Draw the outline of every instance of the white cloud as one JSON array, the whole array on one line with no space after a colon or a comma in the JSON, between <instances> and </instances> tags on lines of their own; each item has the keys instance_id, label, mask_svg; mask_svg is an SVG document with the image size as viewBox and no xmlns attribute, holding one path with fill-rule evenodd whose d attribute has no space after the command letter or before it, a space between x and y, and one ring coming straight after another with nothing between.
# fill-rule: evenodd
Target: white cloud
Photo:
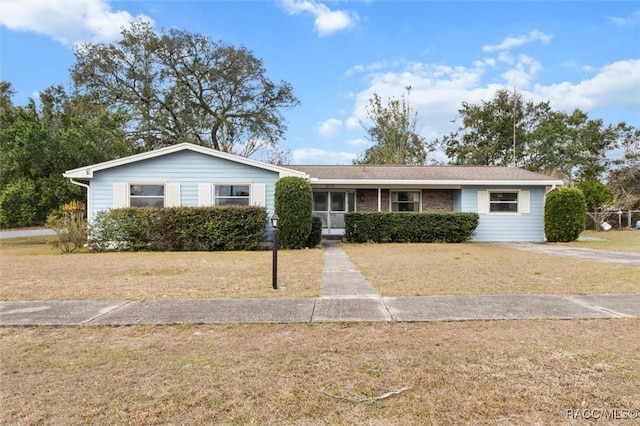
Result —
<instances>
[{"instance_id":1,"label":"white cloud","mask_svg":"<svg viewBox=\"0 0 640 426\"><path fill-rule=\"evenodd\" d=\"M347 141L347 144L351 146L358 147L359 147L371 144L370 143L370 142L365 139L361 138L355 138L357 139L352 139Z\"/></svg>"},{"instance_id":2,"label":"white cloud","mask_svg":"<svg viewBox=\"0 0 640 426\"><path fill-rule=\"evenodd\" d=\"M2 0L0 23L10 29L16 31L28 31L47 35L64 44L71 44L81 42L108 42L119 38L122 27L128 26L132 20L141 20L152 22L151 18L144 15L133 16L125 10L112 11L111 6L107 0L84 1L58 0L36 1L14 0Z\"/></svg>"},{"instance_id":3,"label":"white cloud","mask_svg":"<svg viewBox=\"0 0 640 426\"><path fill-rule=\"evenodd\" d=\"M635 12L628 17L609 17L608 20L612 23L619 26L631 26L640 23L640 10Z\"/></svg>"},{"instance_id":4,"label":"white cloud","mask_svg":"<svg viewBox=\"0 0 640 426\"><path fill-rule=\"evenodd\" d=\"M579 108L587 112L599 108L612 107L640 109L640 59L623 60L595 69L583 80L541 84L536 82L537 76L543 68L542 64L533 57L524 54L513 57L514 64L499 62L495 65L485 60L473 62L470 67L423 63L408 63L403 70L381 70L367 75L368 86L354 96L353 108L349 118L343 120L346 129L355 130L361 122L367 119L366 109L369 99L375 93L385 100L391 97L398 98L404 93L407 85L412 87L408 100L410 104L417 112L422 135L431 140L455 129L456 124L451 122L458 116L458 110L463 102L475 104L492 99L498 89L512 90L515 85L525 98L537 101L550 101L552 109L568 111Z\"/></svg>"},{"instance_id":5,"label":"white cloud","mask_svg":"<svg viewBox=\"0 0 640 426\"><path fill-rule=\"evenodd\" d=\"M357 155L353 153L329 151L316 148L304 148L300 149L294 149L292 156L292 164L328 164L332 165L341 164L351 164L354 159L356 159Z\"/></svg>"},{"instance_id":6,"label":"white cloud","mask_svg":"<svg viewBox=\"0 0 640 426\"><path fill-rule=\"evenodd\" d=\"M522 46L522 45L536 41L540 41L545 44L549 43L552 38L552 36L541 32L536 30L524 35L516 37L508 37L503 40L500 44L494 45L486 45L482 47L482 50L486 52L502 51L509 50L515 47Z\"/></svg>"},{"instance_id":7,"label":"white cloud","mask_svg":"<svg viewBox=\"0 0 640 426\"><path fill-rule=\"evenodd\" d=\"M342 126L342 121L334 118L330 118L322 123L320 123L316 129L317 133L324 137L330 137L338 133Z\"/></svg>"},{"instance_id":8,"label":"white cloud","mask_svg":"<svg viewBox=\"0 0 640 426\"><path fill-rule=\"evenodd\" d=\"M589 79L584 80L577 83L563 82L546 86L536 84L532 94L541 99L550 100L552 106L558 108L571 109L575 108L588 109L614 106L615 107L640 108L640 59L616 61L603 67L602 67L596 75Z\"/></svg>"},{"instance_id":9,"label":"white cloud","mask_svg":"<svg viewBox=\"0 0 640 426\"><path fill-rule=\"evenodd\" d=\"M314 23L316 30L320 36L325 36L330 35L336 32L350 28L356 25L358 18L356 13L340 10L332 10L324 4L311 0L282 0L282 4L286 11L291 15L302 13L308 13L314 16L315 20Z\"/></svg>"}]
</instances>

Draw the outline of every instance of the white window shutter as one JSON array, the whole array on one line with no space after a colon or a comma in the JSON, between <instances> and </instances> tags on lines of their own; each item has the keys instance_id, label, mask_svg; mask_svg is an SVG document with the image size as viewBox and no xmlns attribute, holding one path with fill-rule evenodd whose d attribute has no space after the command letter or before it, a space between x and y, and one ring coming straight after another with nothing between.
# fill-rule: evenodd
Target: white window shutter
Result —
<instances>
[{"instance_id":1,"label":"white window shutter","mask_svg":"<svg viewBox=\"0 0 640 426\"><path fill-rule=\"evenodd\" d=\"M530 212L530 191L521 191L520 194L520 213L525 214L529 214Z\"/></svg>"},{"instance_id":2,"label":"white window shutter","mask_svg":"<svg viewBox=\"0 0 640 426\"><path fill-rule=\"evenodd\" d=\"M207 207L212 205L212 185L208 183L199 183L198 186L198 206L203 207Z\"/></svg>"},{"instance_id":3,"label":"white window shutter","mask_svg":"<svg viewBox=\"0 0 640 426\"><path fill-rule=\"evenodd\" d=\"M165 189L165 207L180 207L181 203L180 184L176 183L167 183Z\"/></svg>"},{"instance_id":4,"label":"white window shutter","mask_svg":"<svg viewBox=\"0 0 640 426\"><path fill-rule=\"evenodd\" d=\"M255 183L251 185L251 192L250 196L251 196L250 204L254 206L266 207L266 184L262 183Z\"/></svg>"},{"instance_id":5,"label":"white window shutter","mask_svg":"<svg viewBox=\"0 0 640 426\"><path fill-rule=\"evenodd\" d=\"M129 203L128 202L128 193L127 189L128 187L127 183L123 183L119 182L113 184L113 208L121 208L128 207Z\"/></svg>"},{"instance_id":6,"label":"white window shutter","mask_svg":"<svg viewBox=\"0 0 640 426\"><path fill-rule=\"evenodd\" d=\"M477 209L479 214L486 214L488 210L488 195L487 191L478 191L477 196Z\"/></svg>"}]
</instances>

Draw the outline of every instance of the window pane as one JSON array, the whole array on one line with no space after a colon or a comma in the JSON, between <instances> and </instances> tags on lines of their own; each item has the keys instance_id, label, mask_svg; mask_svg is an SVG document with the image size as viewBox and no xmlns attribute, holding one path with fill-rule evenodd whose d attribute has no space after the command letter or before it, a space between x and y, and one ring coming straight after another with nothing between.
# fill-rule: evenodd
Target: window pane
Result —
<instances>
[{"instance_id":1,"label":"window pane","mask_svg":"<svg viewBox=\"0 0 640 426\"><path fill-rule=\"evenodd\" d=\"M332 193L331 196L331 211L345 211L345 193Z\"/></svg>"},{"instance_id":2,"label":"window pane","mask_svg":"<svg viewBox=\"0 0 640 426\"><path fill-rule=\"evenodd\" d=\"M233 197L224 198L226 197L219 197L221 198L216 198L216 202L214 203L218 206L229 205L236 205L245 206L249 205L249 199L247 198Z\"/></svg>"},{"instance_id":3,"label":"window pane","mask_svg":"<svg viewBox=\"0 0 640 426\"><path fill-rule=\"evenodd\" d=\"M216 185L215 188L217 197L242 196L249 196L249 185L222 185L220 186Z\"/></svg>"},{"instance_id":4,"label":"window pane","mask_svg":"<svg viewBox=\"0 0 640 426\"><path fill-rule=\"evenodd\" d=\"M328 202L327 204L328 193L326 192L314 192L314 206L313 210L316 211L328 211Z\"/></svg>"},{"instance_id":5,"label":"window pane","mask_svg":"<svg viewBox=\"0 0 640 426\"><path fill-rule=\"evenodd\" d=\"M164 197L130 197L130 207L147 207L164 208Z\"/></svg>"},{"instance_id":6,"label":"window pane","mask_svg":"<svg viewBox=\"0 0 640 426\"><path fill-rule=\"evenodd\" d=\"M134 185L130 185L130 196L164 196L164 185L150 184L136 184Z\"/></svg>"},{"instance_id":7,"label":"window pane","mask_svg":"<svg viewBox=\"0 0 640 426\"><path fill-rule=\"evenodd\" d=\"M490 201L518 202L517 201L518 197L518 193L516 192L509 192L497 193L493 192L491 193L490 194Z\"/></svg>"},{"instance_id":8,"label":"window pane","mask_svg":"<svg viewBox=\"0 0 640 426\"><path fill-rule=\"evenodd\" d=\"M493 201L490 205L490 212L498 212L517 213L518 211L518 204L516 203L506 203L508 202L500 203L493 203Z\"/></svg>"}]
</instances>

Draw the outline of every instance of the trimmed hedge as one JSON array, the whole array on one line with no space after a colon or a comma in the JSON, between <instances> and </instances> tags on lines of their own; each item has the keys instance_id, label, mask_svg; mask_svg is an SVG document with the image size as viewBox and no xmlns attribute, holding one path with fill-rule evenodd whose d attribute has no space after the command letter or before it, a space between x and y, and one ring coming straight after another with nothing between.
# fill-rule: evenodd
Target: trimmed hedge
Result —
<instances>
[{"instance_id":1,"label":"trimmed hedge","mask_svg":"<svg viewBox=\"0 0 640 426\"><path fill-rule=\"evenodd\" d=\"M226 207L180 207L160 209L150 208L123 208L99 212L90 230L89 242L92 249L100 251L109 249L122 250L191 251L255 250L262 247L266 238L265 228L267 220L265 207L258 207L224 206Z\"/></svg>"},{"instance_id":2,"label":"trimmed hedge","mask_svg":"<svg viewBox=\"0 0 640 426\"><path fill-rule=\"evenodd\" d=\"M287 249L299 249L307 246L312 224L313 192L310 184L306 179L298 177L289 176L281 178L276 182L275 191L275 211L279 217L278 230L278 235L281 247Z\"/></svg>"},{"instance_id":3,"label":"trimmed hedge","mask_svg":"<svg viewBox=\"0 0 640 426\"><path fill-rule=\"evenodd\" d=\"M584 222L586 214L586 201L583 192L577 188L561 187L549 193L546 198L544 214L544 228L547 241L552 242L568 242L575 241L584 229Z\"/></svg>"},{"instance_id":4,"label":"trimmed hedge","mask_svg":"<svg viewBox=\"0 0 640 426\"><path fill-rule=\"evenodd\" d=\"M347 241L356 243L371 242L381 243L386 242L402 242L425 243L433 242L450 243L461 243L471 239L479 221L479 216L475 213L403 213L371 212L361 213L353 212L345 214L345 234Z\"/></svg>"},{"instance_id":5,"label":"trimmed hedge","mask_svg":"<svg viewBox=\"0 0 640 426\"><path fill-rule=\"evenodd\" d=\"M311 231L308 237L307 246L310 248L314 248L321 244L322 238L322 234L323 228L322 221L320 217L312 216L312 222Z\"/></svg>"}]
</instances>

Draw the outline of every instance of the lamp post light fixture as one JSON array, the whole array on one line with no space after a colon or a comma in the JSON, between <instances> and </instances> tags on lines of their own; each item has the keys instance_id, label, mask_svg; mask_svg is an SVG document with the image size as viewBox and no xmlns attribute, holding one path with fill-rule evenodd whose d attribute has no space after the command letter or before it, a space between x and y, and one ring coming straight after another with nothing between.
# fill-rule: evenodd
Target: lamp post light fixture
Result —
<instances>
[{"instance_id":1,"label":"lamp post light fixture","mask_svg":"<svg viewBox=\"0 0 640 426\"><path fill-rule=\"evenodd\" d=\"M277 289L277 262L278 240L278 232L277 227L279 219L278 215L274 213L271 217L271 222L273 229L273 248L272 285L273 289Z\"/></svg>"}]
</instances>

